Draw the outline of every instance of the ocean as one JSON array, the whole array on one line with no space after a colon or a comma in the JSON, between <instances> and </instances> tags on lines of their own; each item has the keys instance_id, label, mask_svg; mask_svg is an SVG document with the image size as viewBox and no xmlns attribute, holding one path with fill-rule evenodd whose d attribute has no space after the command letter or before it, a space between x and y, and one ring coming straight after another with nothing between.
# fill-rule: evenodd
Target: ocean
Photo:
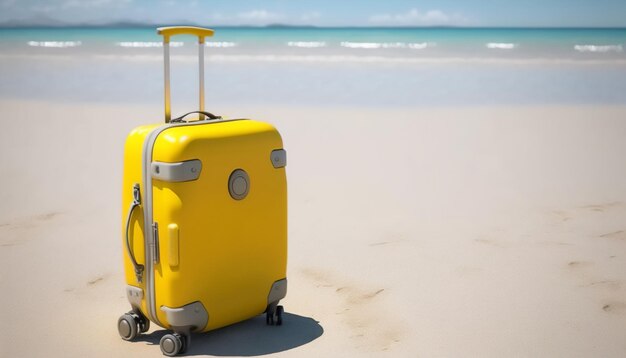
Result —
<instances>
[{"instance_id":1,"label":"ocean","mask_svg":"<svg viewBox=\"0 0 626 358\"><path fill-rule=\"evenodd\" d=\"M626 29L416 28L216 28L215 36L207 40L205 51L206 60L207 108L219 104L406 107L521 105L626 104ZM162 43L154 28L37 28L33 29L0 29L0 98L119 103L162 103ZM180 37L172 41L172 78L174 109L194 106L197 90L196 67L197 45L192 37Z\"/></svg>"}]
</instances>

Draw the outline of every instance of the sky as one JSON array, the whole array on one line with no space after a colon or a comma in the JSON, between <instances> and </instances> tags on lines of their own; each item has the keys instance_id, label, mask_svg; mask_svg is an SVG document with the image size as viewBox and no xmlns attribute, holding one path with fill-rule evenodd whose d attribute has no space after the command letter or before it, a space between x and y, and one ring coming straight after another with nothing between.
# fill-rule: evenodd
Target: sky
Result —
<instances>
[{"instance_id":1,"label":"sky","mask_svg":"<svg viewBox=\"0 0 626 358\"><path fill-rule=\"evenodd\" d=\"M553 27L626 27L626 0L432 0L420 1L398 0L359 1L355 0L217 0L205 1L195 0L0 0L0 23L47 24L57 22L76 24L100 24L131 21L152 24L170 24L195 23L207 26L240 25L261 26L271 24L330 26L472 26Z\"/></svg>"}]
</instances>

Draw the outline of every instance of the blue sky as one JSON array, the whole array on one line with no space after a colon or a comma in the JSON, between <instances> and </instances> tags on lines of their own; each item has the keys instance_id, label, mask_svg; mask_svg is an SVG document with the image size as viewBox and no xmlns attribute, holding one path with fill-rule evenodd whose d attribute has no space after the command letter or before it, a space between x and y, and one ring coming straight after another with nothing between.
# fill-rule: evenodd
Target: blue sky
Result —
<instances>
[{"instance_id":1,"label":"blue sky","mask_svg":"<svg viewBox=\"0 0 626 358\"><path fill-rule=\"evenodd\" d=\"M46 23L51 19L65 22L96 24L121 21L135 21L151 23L198 23L209 26L230 25L265 25L275 23L326 26L429 26L442 25L465 26L626 26L626 0L461 0L419 1L397 0L373 1L339 0L317 0L313 1L281 0L214 0L210 1L192 0L39 0L0 0L0 22L19 21Z\"/></svg>"}]
</instances>

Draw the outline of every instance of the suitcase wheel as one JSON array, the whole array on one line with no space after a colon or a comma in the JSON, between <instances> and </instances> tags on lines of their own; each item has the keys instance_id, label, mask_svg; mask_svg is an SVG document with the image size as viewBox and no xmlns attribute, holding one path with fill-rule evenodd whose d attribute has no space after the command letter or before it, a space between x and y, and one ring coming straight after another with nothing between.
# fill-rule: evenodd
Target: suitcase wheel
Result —
<instances>
[{"instance_id":1,"label":"suitcase wheel","mask_svg":"<svg viewBox=\"0 0 626 358\"><path fill-rule=\"evenodd\" d=\"M140 333L144 333L148 331L150 327L150 323L148 319L132 311L122 315L118 320L118 331L122 339L129 341L134 340Z\"/></svg>"},{"instance_id":2,"label":"suitcase wheel","mask_svg":"<svg viewBox=\"0 0 626 358\"><path fill-rule=\"evenodd\" d=\"M180 334L176 333L171 334L167 334L162 337L160 341L160 348L163 354L167 356L175 356L179 353L184 352L186 343L186 338Z\"/></svg>"},{"instance_id":3,"label":"suitcase wheel","mask_svg":"<svg viewBox=\"0 0 626 358\"><path fill-rule=\"evenodd\" d=\"M139 333L144 333L148 331L150 327L150 322L149 320L144 318L139 320Z\"/></svg>"},{"instance_id":4,"label":"suitcase wheel","mask_svg":"<svg viewBox=\"0 0 626 358\"><path fill-rule=\"evenodd\" d=\"M276 314L277 318L276 319L276 325L281 326L282 324L282 315L284 311L284 310L283 306L277 306L277 310Z\"/></svg>"},{"instance_id":5,"label":"suitcase wheel","mask_svg":"<svg viewBox=\"0 0 626 358\"><path fill-rule=\"evenodd\" d=\"M138 325L137 321L133 315L129 313L122 315L118 320L118 331L122 339L128 341L134 340L138 334Z\"/></svg>"},{"instance_id":6,"label":"suitcase wheel","mask_svg":"<svg viewBox=\"0 0 626 358\"><path fill-rule=\"evenodd\" d=\"M282 315L284 311L284 310L283 306L278 305L273 311L273 312L268 308L267 312L266 313L266 324L269 325L278 325L278 326L282 325Z\"/></svg>"}]
</instances>

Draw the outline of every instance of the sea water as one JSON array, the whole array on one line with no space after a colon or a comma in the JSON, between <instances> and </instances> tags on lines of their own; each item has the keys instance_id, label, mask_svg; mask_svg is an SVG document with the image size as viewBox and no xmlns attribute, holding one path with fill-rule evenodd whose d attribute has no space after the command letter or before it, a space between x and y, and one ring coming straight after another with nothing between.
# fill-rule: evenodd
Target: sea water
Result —
<instances>
[{"instance_id":1,"label":"sea water","mask_svg":"<svg viewBox=\"0 0 626 358\"><path fill-rule=\"evenodd\" d=\"M286 28L217 28L214 36L205 43L207 108L214 104L404 107L411 106L557 105L580 104L626 104L626 29L512 29L490 28ZM0 98L159 104L163 96L163 51L161 39L153 28L39 28L35 29L0 29ZM186 109L194 105L197 94L197 44L191 36L171 40L173 101Z\"/></svg>"}]
</instances>

